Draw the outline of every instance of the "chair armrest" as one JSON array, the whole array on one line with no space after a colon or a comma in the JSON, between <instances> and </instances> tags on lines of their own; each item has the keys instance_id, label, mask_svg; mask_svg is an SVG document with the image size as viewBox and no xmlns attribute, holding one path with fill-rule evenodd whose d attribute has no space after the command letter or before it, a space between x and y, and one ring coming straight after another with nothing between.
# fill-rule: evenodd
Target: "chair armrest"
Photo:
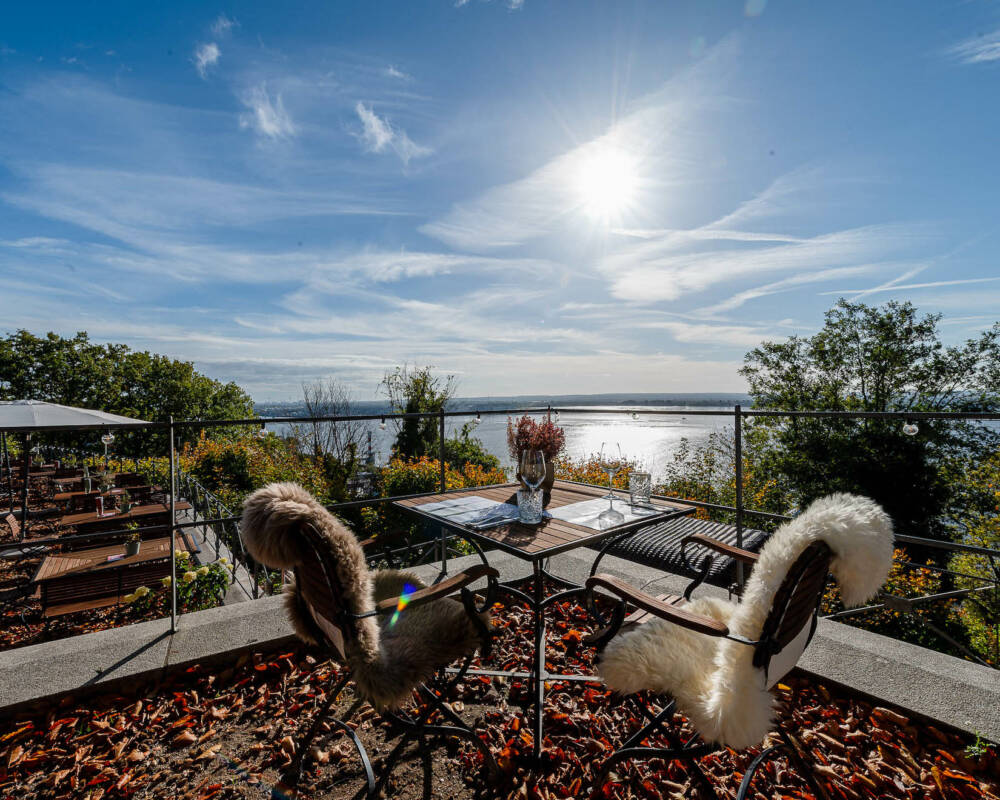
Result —
<instances>
[{"instance_id":1,"label":"chair armrest","mask_svg":"<svg viewBox=\"0 0 1000 800\"><path fill-rule=\"evenodd\" d=\"M691 543L705 546L720 553L737 559L749 564L755 564L759 558L759 555L750 551L730 545L703 534L693 534L686 537L682 540L682 546Z\"/></svg>"},{"instance_id":2,"label":"chair armrest","mask_svg":"<svg viewBox=\"0 0 1000 800\"><path fill-rule=\"evenodd\" d=\"M363 550L364 549L374 544L376 540L375 537L370 537L363 540L359 540L359 544Z\"/></svg>"},{"instance_id":3,"label":"chair armrest","mask_svg":"<svg viewBox=\"0 0 1000 800\"><path fill-rule=\"evenodd\" d=\"M607 590L624 600L657 617L699 633L714 636L726 636L729 632L728 627L716 619L691 612L676 606L666 604L610 575L600 574L588 578L585 587L591 592L596 586Z\"/></svg>"},{"instance_id":4,"label":"chair armrest","mask_svg":"<svg viewBox=\"0 0 1000 800\"><path fill-rule=\"evenodd\" d=\"M408 597L407 606L413 606L442 598L452 594L484 576L494 580L499 577L499 573L496 569L480 564L471 567L437 584L419 590ZM389 598L378 603L375 609L377 613L381 614L395 611L398 607L399 598Z\"/></svg>"}]
</instances>

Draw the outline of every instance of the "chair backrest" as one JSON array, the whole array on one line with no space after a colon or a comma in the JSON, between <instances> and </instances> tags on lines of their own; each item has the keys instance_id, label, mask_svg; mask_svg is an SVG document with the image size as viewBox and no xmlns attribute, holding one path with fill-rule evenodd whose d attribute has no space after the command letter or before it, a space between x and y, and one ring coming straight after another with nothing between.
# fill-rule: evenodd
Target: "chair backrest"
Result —
<instances>
[{"instance_id":1,"label":"chair backrest","mask_svg":"<svg viewBox=\"0 0 1000 800\"><path fill-rule=\"evenodd\" d=\"M6 517L6 522L9 527L11 533L14 538L19 538L21 534L21 525L19 520L15 517L13 513L9 513Z\"/></svg>"},{"instance_id":2,"label":"chair backrest","mask_svg":"<svg viewBox=\"0 0 1000 800\"><path fill-rule=\"evenodd\" d=\"M814 634L819 606L825 590L832 554L826 542L816 541L809 545L794 562L779 587L761 632L759 644L755 647L753 665L764 670L766 687L770 688L793 668Z\"/></svg>"},{"instance_id":3,"label":"chair backrest","mask_svg":"<svg viewBox=\"0 0 1000 800\"><path fill-rule=\"evenodd\" d=\"M304 524L300 528L304 545L304 560L293 569L299 598L328 645L332 648L343 662L346 658L346 645L357 637L357 624L346 616L356 610L347 607L335 564L328 545L322 536L310 524Z\"/></svg>"}]
</instances>

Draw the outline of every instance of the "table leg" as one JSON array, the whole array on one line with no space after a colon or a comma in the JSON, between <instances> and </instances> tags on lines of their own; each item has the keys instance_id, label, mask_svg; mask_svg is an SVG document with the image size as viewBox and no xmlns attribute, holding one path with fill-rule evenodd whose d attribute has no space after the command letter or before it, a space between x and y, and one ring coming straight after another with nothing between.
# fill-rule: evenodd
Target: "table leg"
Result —
<instances>
[{"instance_id":1,"label":"table leg","mask_svg":"<svg viewBox=\"0 0 1000 800\"><path fill-rule=\"evenodd\" d=\"M545 638L543 568L541 562L536 561L533 565L533 587L534 601L533 605L535 634L534 651L534 677L535 713L533 729L533 755L536 760L540 758L543 737L545 684L547 676L545 665Z\"/></svg>"}]
</instances>

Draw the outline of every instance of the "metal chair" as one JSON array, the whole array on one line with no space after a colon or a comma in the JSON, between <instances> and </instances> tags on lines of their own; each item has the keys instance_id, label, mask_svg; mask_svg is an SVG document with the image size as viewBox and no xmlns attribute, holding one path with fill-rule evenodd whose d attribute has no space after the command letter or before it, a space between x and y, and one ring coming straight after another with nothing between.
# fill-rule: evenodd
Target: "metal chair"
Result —
<instances>
[{"instance_id":1,"label":"metal chair","mask_svg":"<svg viewBox=\"0 0 1000 800\"><path fill-rule=\"evenodd\" d=\"M325 721L348 733L361 759L367 782L367 797L374 797L392 772L409 741L431 734L462 737L478 748L491 775L500 774L494 758L487 746L447 703L452 688L463 679L477 651L485 657L491 648L491 627L488 616L498 588L498 571L480 564L435 585L423 588L416 576L396 570L368 570L360 544L351 532L300 487L281 483L259 490L246 501L241 529L246 548L257 561L269 567L293 570L295 583L287 585L288 611L300 638L323 648L348 668L336 684L329 689L310 726L297 745L292 763L284 771L283 784L293 787L300 781L304 757ZM404 732L386 760L377 782L366 749L354 730L343 720L329 716L330 709L351 679L360 697L367 701ZM301 512L293 519L274 523L280 503L290 503L292 498ZM415 691L427 704L413 713L401 709ZM467 586L486 577L486 594L480 603ZM444 670L458 658L462 659L456 671Z\"/></svg>"},{"instance_id":2,"label":"metal chair","mask_svg":"<svg viewBox=\"0 0 1000 800\"><path fill-rule=\"evenodd\" d=\"M603 626L590 639L600 652L598 669L610 685L628 694L644 723L603 764L593 791L596 798L614 765L633 759L659 758L692 761L694 778L711 790L708 780L693 761L728 745L738 750L761 742L771 725L772 703L769 690L794 667L813 635L829 572L833 570L845 596L853 604L876 592L887 576L892 554L891 523L872 501L843 495L832 497L843 505L822 501L779 529L758 555L698 533L683 540L685 548L695 543L751 567L764 566L752 572L739 604L708 597L692 601L692 593L710 572L710 555L701 557L698 575L682 596L651 596L610 575L594 575L587 582L586 605ZM755 773L776 752L784 749L818 797L825 796L791 738L778 726L781 742L763 750L745 772L737 797L742 800L750 790ZM604 619L593 601L595 589L615 596L610 620ZM686 716L696 733L684 739L669 725L676 711ZM669 747L651 746L644 741L657 734L666 738ZM648 694L667 695L657 709ZM608 648L614 641L614 649L608 664ZM626 617L627 604L637 610Z\"/></svg>"}]
</instances>

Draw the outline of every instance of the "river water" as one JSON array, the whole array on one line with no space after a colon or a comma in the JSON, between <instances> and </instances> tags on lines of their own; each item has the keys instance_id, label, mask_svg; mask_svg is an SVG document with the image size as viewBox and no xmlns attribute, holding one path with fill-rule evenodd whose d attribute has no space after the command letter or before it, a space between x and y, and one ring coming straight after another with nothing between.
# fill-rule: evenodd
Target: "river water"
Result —
<instances>
[{"instance_id":1,"label":"river water","mask_svg":"<svg viewBox=\"0 0 1000 800\"><path fill-rule=\"evenodd\" d=\"M566 437L566 452L572 459L581 459L598 452L604 442L619 444L624 457L637 461L658 480L684 438L692 444L704 442L712 431L733 428L732 403L720 403L724 398L712 395L684 396L685 403L656 403L656 397L642 397L641 402L576 405L559 401L579 398L551 398L544 402L525 402L536 398L458 399L449 404L449 410L470 410L469 417L450 417L446 419L446 435L450 436L475 417L475 410L484 412L473 433L508 469L514 466L507 452L506 435L507 416L484 413L492 409L552 405L575 410L559 415L558 423L564 430ZM366 426L372 435L372 447L377 463L384 463L388 458L396 433L393 421L387 421L384 430L377 419ZM305 412L300 405L259 405L258 412L265 416L296 416ZM382 404L357 403L352 411L361 414L378 413L386 409ZM710 410L729 411L718 416L695 415L685 412ZM649 414L653 409L679 412L671 415ZM270 426L277 433L287 433L288 426ZM734 402L746 402L742 396L733 396ZM539 413L535 418L540 420L545 416Z\"/></svg>"}]
</instances>

